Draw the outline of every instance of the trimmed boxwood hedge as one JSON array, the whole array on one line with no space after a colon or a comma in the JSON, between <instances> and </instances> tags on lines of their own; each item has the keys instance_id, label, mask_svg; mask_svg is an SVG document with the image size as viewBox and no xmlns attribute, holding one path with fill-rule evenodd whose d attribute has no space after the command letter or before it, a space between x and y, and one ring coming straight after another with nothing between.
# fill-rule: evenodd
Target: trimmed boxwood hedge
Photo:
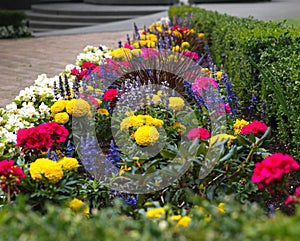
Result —
<instances>
[{"instance_id":1,"label":"trimmed boxwood hedge","mask_svg":"<svg viewBox=\"0 0 300 241\"><path fill-rule=\"evenodd\" d=\"M0 38L9 38L24 37L31 36L31 34L26 25L27 16L24 11L18 10L0 10Z\"/></svg>"},{"instance_id":2,"label":"trimmed boxwood hedge","mask_svg":"<svg viewBox=\"0 0 300 241\"><path fill-rule=\"evenodd\" d=\"M213 58L215 63L219 68L221 65L231 78L241 102L243 116L250 119L261 119L266 121L273 129L273 137L276 138L276 145L272 147L274 151L287 151L300 160L300 104L300 78L300 29L289 26L283 22L261 21L250 18L240 18L198 8L187 6L182 7L171 7L168 15L172 18L177 15L182 17L186 16L188 12L193 14L192 26L197 31L205 33L208 38ZM251 111L247 108L250 105L253 94L257 97L255 109ZM266 106L266 112L264 112L264 106Z\"/></svg>"}]
</instances>

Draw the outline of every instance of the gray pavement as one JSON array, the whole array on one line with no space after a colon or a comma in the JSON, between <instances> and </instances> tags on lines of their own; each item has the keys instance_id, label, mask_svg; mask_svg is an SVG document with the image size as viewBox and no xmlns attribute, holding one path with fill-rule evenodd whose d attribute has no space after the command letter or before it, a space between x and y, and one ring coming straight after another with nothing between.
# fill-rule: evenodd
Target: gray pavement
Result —
<instances>
[{"instance_id":1,"label":"gray pavement","mask_svg":"<svg viewBox=\"0 0 300 241\"><path fill-rule=\"evenodd\" d=\"M31 38L8 40L0 40L0 71L1 75L0 84L0 108L11 102L14 97L18 95L20 90L32 84L39 74L46 73L48 77L52 77L62 72L67 64L74 64L76 60L76 56L81 52L86 45L92 45L96 46L103 44L109 47L116 47L118 40L125 41L127 32L131 35L134 21L141 29L144 25L148 25L155 21L167 16L167 11L156 14L141 17L131 20L102 24L84 28L79 28L36 34L36 38ZM274 0L270 2L236 3L200 4L195 6L240 17L252 17L263 20L293 18L300 18L300 0Z\"/></svg>"}]
</instances>

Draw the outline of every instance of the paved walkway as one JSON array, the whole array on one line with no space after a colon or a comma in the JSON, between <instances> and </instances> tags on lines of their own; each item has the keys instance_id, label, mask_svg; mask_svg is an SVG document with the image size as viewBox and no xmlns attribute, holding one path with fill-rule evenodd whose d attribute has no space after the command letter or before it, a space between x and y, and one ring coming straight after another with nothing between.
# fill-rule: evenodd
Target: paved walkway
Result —
<instances>
[{"instance_id":1,"label":"paved walkway","mask_svg":"<svg viewBox=\"0 0 300 241\"><path fill-rule=\"evenodd\" d=\"M118 40L125 41L127 33L131 34L134 21L141 29L144 25L148 25L162 17L168 16L166 11L161 13L143 17L136 19L98 25L86 28L80 28L41 34L35 38L30 38L11 40L0 40L0 71L1 75L0 82L0 108L8 104L18 95L19 91L32 84L39 74L46 73L50 78L62 72L67 64L75 63L77 55L82 52L83 48L87 45L92 45L97 46L101 44L111 47L117 47ZM289 18L300 18L300 0L273 0L272 2L233 4L200 4L196 6L225 13L243 17L253 16L259 19L269 19L276 18L280 19Z\"/></svg>"}]
</instances>

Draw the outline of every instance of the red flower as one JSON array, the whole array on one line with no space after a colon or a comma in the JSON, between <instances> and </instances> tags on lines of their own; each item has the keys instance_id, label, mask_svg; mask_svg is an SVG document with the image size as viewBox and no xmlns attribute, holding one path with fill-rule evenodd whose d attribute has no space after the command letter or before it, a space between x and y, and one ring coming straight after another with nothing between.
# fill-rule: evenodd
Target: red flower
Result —
<instances>
[{"instance_id":1,"label":"red flower","mask_svg":"<svg viewBox=\"0 0 300 241\"><path fill-rule=\"evenodd\" d=\"M15 145L22 147L26 151L30 151L30 149L35 149L39 151L46 151L50 148L52 148L55 144L59 144L60 143L65 142L68 135L69 134L67 129L63 126L55 122L48 122L40 125L39 126L26 129L22 129L17 132L17 144Z\"/></svg>"},{"instance_id":2,"label":"red flower","mask_svg":"<svg viewBox=\"0 0 300 241\"><path fill-rule=\"evenodd\" d=\"M261 189L275 182L275 181L279 181L283 176L284 174L288 174L290 171L299 169L300 167L296 160L294 160L291 156L280 153L275 153L266 158L261 162L260 163L256 163L255 166L253 174L251 178L252 183L257 183L259 188Z\"/></svg>"},{"instance_id":3,"label":"red flower","mask_svg":"<svg viewBox=\"0 0 300 241\"><path fill-rule=\"evenodd\" d=\"M298 199L297 198L292 196L288 196L284 203L286 205L290 204L291 203L298 203Z\"/></svg>"},{"instance_id":4,"label":"red flower","mask_svg":"<svg viewBox=\"0 0 300 241\"><path fill-rule=\"evenodd\" d=\"M210 133L207 129L203 128L193 128L195 129L191 129L187 135L188 139L191 139L189 140L193 141L197 138L203 140L205 140L210 137Z\"/></svg>"},{"instance_id":5,"label":"red flower","mask_svg":"<svg viewBox=\"0 0 300 241\"><path fill-rule=\"evenodd\" d=\"M296 188L295 193L296 196L300 197L300 186Z\"/></svg>"},{"instance_id":6,"label":"red flower","mask_svg":"<svg viewBox=\"0 0 300 241\"><path fill-rule=\"evenodd\" d=\"M248 135L248 134L252 133L256 136L261 137L266 131L268 127L267 126L267 125L262 122L256 120L251 123L243 127L240 133L240 134L244 134Z\"/></svg>"},{"instance_id":7,"label":"red flower","mask_svg":"<svg viewBox=\"0 0 300 241\"><path fill-rule=\"evenodd\" d=\"M78 78L78 80L80 80L84 77L88 76L88 70L86 69L84 70L83 70L79 73Z\"/></svg>"},{"instance_id":8,"label":"red flower","mask_svg":"<svg viewBox=\"0 0 300 241\"><path fill-rule=\"evenodd\" d=\"M71 70L71 74L74 75L78 75L79 74L79 70L75 67Z\"/></svg>"},{"instance_id":9,"label":"red flower","mask_svg":"<svg viewBox=\"0 0 300 241\"><path fill-rule=\"evenodd\" d=\"M0 162L0 182L2 190L7 193L10 191L11 192L17 192L19 191L17 187L16 187L21 181L21 179L26 177L25 173L23 171L19 166L15 166L14 164L14 160L4 160Z\"/></svg>"},{"instance_id":10,"label":"red flower","mask_svg":"<svg viewBox=\"0 0 300 241\"><path fill-rule=\"evenodd\" d=\"M80 67L83 69L94 69L97 65L91 62L83 62L82 66Z\"/></svg>"},{"instance_id":11,"label":"red flower","mask_svg":"<svg viewBox=\"0 0 300 241\"><path fill-rule=\"evenodd\" d=\"M118 97L118 91L119 90L115 89L111 88L113 89L109 89L104 93L103 100L110 101L112 101Z\"/></svg>"}]
</instances>

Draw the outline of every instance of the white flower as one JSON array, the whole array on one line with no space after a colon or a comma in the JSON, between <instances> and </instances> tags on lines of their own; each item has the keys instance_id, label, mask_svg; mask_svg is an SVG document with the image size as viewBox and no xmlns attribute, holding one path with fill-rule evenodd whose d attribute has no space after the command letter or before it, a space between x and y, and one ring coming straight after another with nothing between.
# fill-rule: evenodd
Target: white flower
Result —
<instances>
[{"instance_id":1,"label":"white flower","mask_svg":"<svg viewBox=\"0 0 300 241\"><path fill-rule=\"evenodd\" d=\"M39 110L42 115L46 115L50 114L50 109L46 104L45 106L44 102L42 102L39 107Z\"/></svg>"},{"instance_id":2,"label":"white flower","mask_svg":"<svg viewBox=\"0 0 300 241\"><path fill-rule=\"evenodd\" d=\"M6 110L8 111L12 111L12 112L16 110L17 110L17 106L16 103L12 102L11 104L6 105Z\"/></svg>"}]
</instances>

